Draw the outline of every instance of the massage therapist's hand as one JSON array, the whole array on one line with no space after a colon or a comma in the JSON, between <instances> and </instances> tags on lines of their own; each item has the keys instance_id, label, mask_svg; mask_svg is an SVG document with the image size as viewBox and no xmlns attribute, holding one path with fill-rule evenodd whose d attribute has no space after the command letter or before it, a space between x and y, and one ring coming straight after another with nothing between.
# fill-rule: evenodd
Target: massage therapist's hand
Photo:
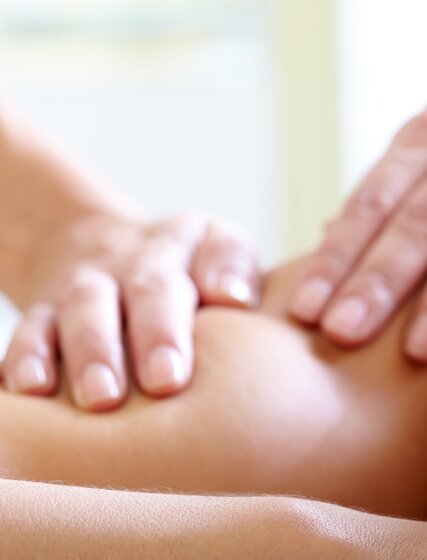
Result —
<instances>
[{"instance_id":1,"label":"massage therapist's hand","mask_svg":"<svg viewBox=\"0 0 427 560\"><path fill-rule=\"evenodd\" d=\"M291 306L292 314L307 324L321 326L326 336L337 343L351 347L370 341L378 334L402 302L421 284L423 288L410 323L404 337L404 350L407 356L422 363L427 363L427 132L427 110L409 121L399 132L385 155L366 177L341 214L331 225L321 246L309 261L296 287Z\"/></svg>"},{"instance_id":2,"label":"massage therapist's hand","mask_svg":"<svg viewBox=\"0 0 427 560\"><path fill-rule=\"evenodd\" d=\"M123 401L128 385L125 349L128 345L131 361L130 367L141 390L153 396L164 396L180 391L190 380L193 363L192 331L195 311L199 303L249 307L257 300L258 274L254 250L239 231L222 222L217 222L197 213L149 223L122 216L104 213L79 219L57 237L47 240L37 267L32 299L37 303L28 307L10 345L3 367L7 387L16 391L43 395L52 393L58 382L57 347L62 357L76 403L83 409L103 410L115 407Z\"/></svg>"}]
</instances>

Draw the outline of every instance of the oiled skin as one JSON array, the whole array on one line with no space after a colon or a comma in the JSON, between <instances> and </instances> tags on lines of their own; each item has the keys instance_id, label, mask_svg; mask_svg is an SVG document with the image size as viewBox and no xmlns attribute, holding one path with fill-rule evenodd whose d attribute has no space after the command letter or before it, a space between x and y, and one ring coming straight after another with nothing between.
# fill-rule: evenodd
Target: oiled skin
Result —
<instances>
[{"instance_id":1,"label":"oiled skin","mask_svg":"<svg viewBox=\"0 0 427 560\"><path fill-rule=\"evenodd\" d=\"M125 407L112 414L90 415L78 411L69 403L65 388L59 397L51 400L20 397L0 392L0 476L106 487L202 492L273 493L297 494L380 513L427 519L427 372L405 362L400 351L401 328L407 314L405 309L379 340L365 349L351 353L334 348L314 332L307 332L284 318L287 294L295 265L281 267L267 277L261 312L251 313L222 309L201 310L196 325L196 370L193 383L184 393L172 399L153 401L133 393Z\"/></svg>"}]
</instances>

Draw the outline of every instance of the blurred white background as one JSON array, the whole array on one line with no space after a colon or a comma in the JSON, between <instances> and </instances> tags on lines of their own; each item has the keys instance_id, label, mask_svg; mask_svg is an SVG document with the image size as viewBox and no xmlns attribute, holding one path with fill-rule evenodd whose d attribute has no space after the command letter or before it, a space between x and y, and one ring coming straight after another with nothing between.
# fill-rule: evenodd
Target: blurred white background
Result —
<instances>
[{"instance_id":1,"label":"blurred white background","mask_svg":"<svg viewBox=\"0 0 427 560\"><path fill-rule=\"evenodd\" d=\"M426 1L344 0L154 0L3 0L0 7L0 70L2 95L19 107L83 159L102 171L121 191L154 214L197 206L229 217L245 226L257 241L265 264L270 264L295 251L309 247L319 235L321 222L385 147L392 134L407 117L427 104L427 74L425 68L427 5ZM17 317L5 302L0 305L0 353ZM321 115L322 120L303 116ZM330 172L322 174L326 164Z\"/></svg>"},{"instance_id":2,"label":"blurred white background","mask_svg":"<svg viewBox=\"0 0 427 560\"><path fill-rule=\"evenodd\" d=\"M339 51L341 74L340 82L343 167L343 188L347 190L356 184L360 176L383 151L394 134L407 119L423 109L427 109L427 77L425 57L427 50L427 2L423 0L397 0L393 2L386 0L339 0Z\"/></svg>"}]
</instances>

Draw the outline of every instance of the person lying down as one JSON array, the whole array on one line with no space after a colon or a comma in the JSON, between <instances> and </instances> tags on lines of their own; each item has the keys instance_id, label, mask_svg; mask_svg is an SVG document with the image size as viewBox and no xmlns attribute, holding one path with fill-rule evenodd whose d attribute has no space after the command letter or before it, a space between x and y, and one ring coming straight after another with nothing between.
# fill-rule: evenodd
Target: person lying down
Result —
<instances>
[{"instance_id":1,"label":"person lying down","mask_svg":"<svg viewBox=\"0 0 427 560\"><path fill-rule=\"evenodd\" d=\"M195 333L195 373L191 385L182 395L166 400L151 400L132 390L128 404L109 415L91 415L77 410L71 403L65 384L55 399L41 399L0 392L0 548L3 558L97 558L367 558L419 558L426 552L427 535L423 523L380 517L385 515L427 520L427 376L421 368L410 365L401 355L399 341L402 323L407 320L408 308L403 309L385 333L370 346L350 354L331 345L315 331L307 332L284 316L299 261L276 268L266 276L260 309L252 312L221 308L202 309L197 313ZM338 507L358 508L377 516Z\"/></svg>"}]
</instances>

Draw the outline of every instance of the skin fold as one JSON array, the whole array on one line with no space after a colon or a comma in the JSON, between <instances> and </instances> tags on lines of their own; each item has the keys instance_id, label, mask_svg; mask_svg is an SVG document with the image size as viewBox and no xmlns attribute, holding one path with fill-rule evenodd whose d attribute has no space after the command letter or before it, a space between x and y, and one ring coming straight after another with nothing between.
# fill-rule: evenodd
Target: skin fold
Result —
<instances>
[{"instance_id":1,"label":"skin fold","mask_svg":"<svg viewBox=\"0 0 427 560\"><path fill-rule=\"evenodd\" d=\"M410 308L402 310L388 330L371 346L351 353L333 347L315 331L306 332L284 316L297 264L281 266L266 277L261 311L251 313L227 309L203 309L198 313L195 329L196 362L193 382L186 392L172 399L152 400L131 391L128 402L122 409L107 415L92 415L76 410L72 405L65 384L57 398L50 400L0 393L0 477L114 488L199 493L295 494L382 514L389 514L424 520L427 516L426 494L427 490L427 376L425 370L407 363L400 353L400 334Z\"/></svg>"}]
</instances>

